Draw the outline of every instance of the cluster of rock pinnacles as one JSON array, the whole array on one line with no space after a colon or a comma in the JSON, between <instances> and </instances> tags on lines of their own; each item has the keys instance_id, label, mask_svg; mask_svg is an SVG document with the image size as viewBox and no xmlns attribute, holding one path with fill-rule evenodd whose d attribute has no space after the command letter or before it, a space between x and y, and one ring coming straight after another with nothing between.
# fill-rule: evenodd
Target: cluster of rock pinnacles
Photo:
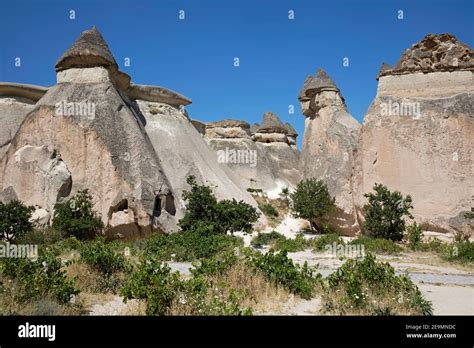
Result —
<instances>
[{"instance_id":1,"label":"cluster of rock pinnacles","mask_svg":"<svg viewBox=\"0 0 474 348\"><path fill-rule=\"evenodd\" d=\"M377 94L360 125L349 113L341 92L332 79L320 68L314 76L308 76L298 97L305 123L302 151L297 150L297 133L289 123L283 124L275 113L266 112L261 123L252 125L236 119L205 123L190 119L184 108L191 100L166 88L133 84L129 76L120 70L104 39L95 28L82 33L69 50L62 55L56 65L57 83L49 88L24 84L0 83L0 201L18 200L37 207L34 216L38 224L48 225L57 206L81 190L88 189L110 236L126 237L146 234L154 231L173 232L184 211L182 192L187 189L186 178L193 174L199 182L211 185L219 199L237 199L258 206L247 188L263 189L270 196L277 195L285 185L294 188L301 179L313 177L325 181L339 208L330 218L330 222L349 235L362 230L364 194L370 191L376 182L413 197L415 218L434 227L450 230L464 224L464 213L471 209L474 186L474 109L473 50L449 34L429 35L405 51L393 68L384 63L378 75ZM387 115L387 107L396 109ZM83 103L94 106L80 108Z\"/></svg>"}]
</instances>

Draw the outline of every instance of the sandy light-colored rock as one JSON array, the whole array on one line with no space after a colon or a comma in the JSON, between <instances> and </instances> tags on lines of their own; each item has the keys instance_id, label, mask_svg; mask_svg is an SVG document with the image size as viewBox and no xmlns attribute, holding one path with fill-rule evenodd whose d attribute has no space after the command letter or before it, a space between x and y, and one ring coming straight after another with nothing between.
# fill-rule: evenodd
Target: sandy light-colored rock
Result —
<instances>
[{"instance_id":1,"label":"sandy light-colored rock","mask_svg":"<svg viewBox=\"0 0 474 348\"><path fill-rule=\"evenodd\" d=\"M271 198L278 198L283 187L295 187L300 177L298 165L299 152L296 147L296 132L287 126L283 125L277 115L268 111L263 117L262 124L256 124L250 127L246 121L232 120L225 120L217 122L211 122L206 125L204 138L216 152L220 163L229 166L241 185L246 188L261 189L267 193Z\"/></svg>"},{"instance_id":2,"label":"sandy light-colored rock","mask_svg":"<svg viewBox=\"0 0 474 348\"><path fill-rule=\"evenodd\" d=\"M352 171L354 152L356 147L360 124L348 113L347 108L338 88L334 82L322 69L318 69L315 77L307 77L299 96L302 112L305 116L305 129L300 162L303 178L314 178L324 181L328 187L329 191L335 198L337 212L328 220L346 234L355 234L358 230L358 225L355 216L352 197Z\"/></svg>"},{"instance_id":3,"label":"sandy light-colored rock","mask_svg":"<svg viewBox=\"0 0 474 348\"><path fill-rule=\"evenodd\" d=\"M361 219L361 209L365 201L363 194L372 190L374 182L382 183L393 190L412 195L414 205L413 213L418 222L428 224L431 229L450 230L454 227L459 228L465 223L464 213L470 210L474 193L474 87L472 50L460 43L453 36L439 35L429 35L404 53L393 70L387 69L379 77L379 85L376 96L365 117L360 137L354 174L355 190L354 200ZM446 57L438 59L436 53L445 52ZM427 57L418 62L415 58L420 55ZM457 51L457 61L455 56L447 57Z\"/></svg>"}]
</instances>

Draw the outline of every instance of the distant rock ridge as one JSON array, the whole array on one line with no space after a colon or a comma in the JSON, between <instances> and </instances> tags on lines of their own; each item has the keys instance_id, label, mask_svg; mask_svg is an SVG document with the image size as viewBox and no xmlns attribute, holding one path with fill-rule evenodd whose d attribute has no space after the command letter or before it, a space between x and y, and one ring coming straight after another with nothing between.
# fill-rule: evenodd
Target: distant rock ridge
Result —
<instances>
[{"instance_id":1,"label":"distant rock ridge","mask_svg":"<svg viewBox=\"0 0 474 348\"><path fill-rule=\"evenodd\" d=\"M249 188L260 188L276 197L284 186L294 187L299 179L298 159L299 155L296 143L297 133L289 123L284 125L276 114L267 111L263 116L261 124L255 124L251 126L245 121L228 119L220 121L206 123L204 138L216 152L218 156L235 154L246 155L255 162L234 160L229 157L226 164L239 176L242 184Z\"/></svg>"}]
</instances>

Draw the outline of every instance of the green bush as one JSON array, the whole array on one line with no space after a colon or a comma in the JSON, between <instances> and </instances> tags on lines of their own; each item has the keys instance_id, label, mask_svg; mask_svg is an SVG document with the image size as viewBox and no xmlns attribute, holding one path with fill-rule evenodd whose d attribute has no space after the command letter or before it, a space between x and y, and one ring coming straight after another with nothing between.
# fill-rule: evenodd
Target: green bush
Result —
<instances>
[{"instance_id":1,"label":"green bush","mask_svg":"<svg viewBox=\"0 0 474 348\"><path fill-rule=\"evenodd\" d=\"M260 233L251 240L251 245L256 248L262 248L263 245L269 245L272 249L277 250L285 250L288 252L295 252L304 250L309 247L310 247L310 243L304 238L302 234L298 234L294 239L287 238L283 235L277 232L273 231L269 233Z\"/></svg>"},{"instance_id":2,"label":"green bush","mask_svg":"<svg viewBox=\"0 0 474 348\"><path fill-rule=\"evenodd\" d=\"M218 202L210 187L203 185L198 185L194 176L187 177L187 182L191 187L191 191L183 191L183 199L186 203L186 211L184 216L179 222L180 228L184 231L189 231L199 229L204 225L210 232L220 234L233 233L237 231L249 232L252 228L252 224L258 220L259 214L255 208L248 204L242 201L231 200L223 200Z\"/></svg>"},{"instance_id":3,"label":"green bush","mask_svg":"<svg viewBox=\"0 0 474 348\"><path fill-rule=\"evenodd\" d=\"M469 241L459 243L453 243L445 252L444 258L450 261L458 261L471 263L474 262L474 243Z\"/></svg>"},{"instance_id":4,"label":"green bush","mask_svg":"<svg viewBox=\"0 0 474 348\"><path fill-rule=\"evenodd\" d=\"M146 241L144 249L147 254L152 255L160 260L168 261L172 260L179 261L192 261L204 258L209 258L221 252L228 250L232 250L243 245L242 239L237 237L223 234L216 234L212 227L200 224L196 224L192 230L184 231L168 235L158 234L153 236Z\"/></svg>"},{"instance_id":5,"label":"green bush","mask_svg":"<svg viewBox=\"0 0 474 348\"><path fill-rule=\"evenodd\" d=\"M251 245L256 248L261 248L265 245L274 245L275 242L279 239L285 238L283 235L275 231L273 231L269 233L258 233L251 241Z\"/></svg>"},{"instance_id":6,"label":"green bush","mask_svg":"<svg viewBox=\"0 0 474 348\"><path fill-rule=\"evenodd\" d=\"M57 243L63 239L63 234L59 231L49 227L38 229L34 229L24 234L16 240L20 244L24 244L47 245L51 245Z\"/></svg>"},{"instance_id":7,"label":"green bush","mask_svg":"<svg viewBox=\"0 0 474 348\"><path fill-rule=\"evenodd\" d=\"M80 191L67 202L59 207L54 214L52 227L64 233L65 237L73 236L80 240L92 239L104 226L101 220L93 210L92 197L87 190Z\"/></svg>"},{"instance_id":8,"label":"green bush","mask_svg":"<svg viewBox=\"0 0 474 348\"><path fill-rule=\"evenodd\" d=\"M422 240L423 232L422 227L415 222L413 224L407 227L407 236L408 244L412 249L416 249L416 247L420 244Z\"/></svg>"},{"instance_id":9,"label":"green bush","mask_svg":"<svg viewBox=\"0 0 474 348\"><path fill-rule=\"evenodd\" d=\"M377 262L373 255L369 254L364 259L351 259L346 262L328 277L328 284L324 298L324 307L326 311L338 314L356 313L369 314L407 314L432 315L432 307L430 302L423 298L422 293L407 275L396 275L394 269L387 263Z\"/></svg>"},{"instance_id":10,"label":"green bush","mask_svg":"<svg viewBox=\"0 0 474 348\"><path fill-rule=\"evenodd\" d=\"M286 250L275 253L272 249L269 252L263 255L259 253L256 253L250 256L247 262L252 267L261 272L269 281L287 288L289 291L306 299L313 297L316 285L321 282L321 274L317 273L315 269L308 266L306 262L302 267L298 264L294 264L292 260L288 258Z\"/></svg>"},{"instance_id":11,"label":"green bush","mask_svg":"<svg viewBox=\"0 0 474 348\"><path fill-rule=\"evenodd\" d=\"M403 251L403 248L391 240L380 238L374 238L367 236L361 235L349 243L355 245L359 244L364 246L364 251L367 252L378 253L393 254L397 254Z\"/></svg>"},{"instance_id":12,"label":"green bush","mask_svg":"<svg viewBox=\"0 0 474 348\"><path fill-rule=\"evenodd\" d=\"M376 193L363 194L368 199L368 203L364 206L365 218L364 228L368 231L370 236L377 238L383 238L398 241L402 240L405 229L405 216L413 218L409 209L413 209L411 196L403 197L401 193L397 191L393 192L389 191L386 186L376 183L373 188Z\"/></svg>"},{"instance_id":13,"label":"green bush","mask_svg":"<svg viewBox=\"0 0 474 348\"><path fill-rule=\"evenodd\" d=\"M0 239L10 242L13 242L23 235L32 231L33 227L32 223L29 221L35 208L31 206L25 206L21 201L15 200L8 203L4 203L0 202Z\"/></svg>"},{"instance_id":14,"label":"green bush","mask_svg":"<svg viewBox=\"0 0 474 348\"><path fill-rule=\"evenodd\" d=\"M124 271L126 270L127 264L124 255L115 252L114 248L107 243L106 242L104 237L99 237L94 240L82 243L80 250L80 261L92 267L104 275L108 276L114 273Z\"/></svg>"},{"instance_id":15,"label":"green bush","mask_svg":"<svg viewBox=\"0 0 474 348\"><path fill-rule=\"evenodd\" d=\"M169 266L154 259L144 259L130 274L121 292L126 301L132 298L146 300L146 315L164 315L185 313L189 315L243 315L252 314L250 309L241 307L242 295L233 289L223 289L213 284L203 276L198 275L186 280L181 279L179 272L172 272Z\"/></svg>"},{"instance_id":16,"label":"green bush","mask_svg":"<svg viewBox=\"0 0 474 348\"><path fill-rule=\"evenodd\" d=\"M60 303L65 303L69 302L72 296L78 294L79 290L74 287L75 280L67 278L64 270L62 270L62 261L51 253L47 253L39 256L37 260L33 260L26 258L4 258L0 260L2 279L6 278L14 282L15 286L15 299L21 303L32 300L37 300L45 297L50 296Z\"/></svg>"},{"instance_id":17,"label":"green bush","mask_svg":"<svg viewBox=\"0 0 474 348\"><path fill-rule=\"evenodd\" d=\"M266 216L271 217L278 217L279 215L278 211L270 204L269 203L259 204L259 208Z\"/></svg>"},{"instance_id":18,"label":"green bush","mask_svg":"<svg viewBox=\"0 0 474 348\"><path fill-rule=\"evenodd\" d=\"M292 239L284 237L276 240L274 245L272 248L275 250L284 250L288 252L293 252L302 251L306 249L310 246L309 242L304 238L302 234L298 234L294 239Z\"/></svg>"},{"instance_id":19,"label":"green bush","mask_svg":"<svg viewBox=\"0 0 474 348\"><path fill-rule=\"evenodd\" d=\"M344 242L342 239L339 234L334 233L330 233L328 234L324 234L319 237L318 237L311 239L310 244L314 249L314 251L320 251L325 249L327 245L333 246L335 242L336 244L337 245L342 244L343 246Z\"/></svg>"},{"instance_id":20,"label":"green bush","mask_svg":"<svg viewBox=\"0 0 474 348\"><path fill-rule=\"evenodd\" d=\"M295 191L290 195L293 205L293 217L309 220L312 231L316 227L317 231L322 229L318 225L318 220L322 218L326 214L333 210L335 206L334 204L335 200L329 193L327 186L320 180L318 180L314 179L306 179L299 182Z\"/></svg>"}]
</instances>

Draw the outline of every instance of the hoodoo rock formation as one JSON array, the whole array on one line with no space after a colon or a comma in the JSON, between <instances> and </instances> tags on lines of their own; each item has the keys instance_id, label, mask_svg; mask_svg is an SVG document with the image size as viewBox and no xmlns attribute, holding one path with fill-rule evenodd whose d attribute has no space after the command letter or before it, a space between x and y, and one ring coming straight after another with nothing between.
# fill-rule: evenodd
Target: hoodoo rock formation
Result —
<instances>
[{"instance_id":1,"label":"hoodoo rock formation","mask_svg":"<svg viewBox=\"0 0 474 348\"><path fill-rule=\"evenodd\" d=\"M453 227L458 228L464 221L463 214L470 210L474 193L474 57L474 51L449 34L435 35L430 34L407 50L392 69L386 63L379 73L377 94L365 116L359 140L354 175L354 202L360 217L364 199L363 194L371 190L375 182L381 183L393 190L398 190L413 197L415 219L432 227L449 230Z\"/></svg>"},{"instance_id":2,"label":"hoodoo rock formation","mask_svg":"<svg viewBox=\"0 0 474 348\"><path fill-rule=\"evenodd\" d=\"M345 102L339 90L333 80L321 69L319 69L314 77L308 76L299 95L299 99L303 114L306 116L302 150L300 160L301 169L303 178L314 178L324 181L328 187L329 191L335 198L338 209L330 218L330 222L347 234L352 234L358 231L358 227L353 206L352 191L352 172L353 160L359 132L359 124L348 112Z\"/></svg>"},{"instance_id":3,"label":"hoodoo rock formation","mask_svg":"<svg viewBox=\"0 0 474 348\"><path fill-rule=\"evenodd\" d=\"M392 67L384 63L378 75L377 95L367 111L362 127L349 113L341 92L332 79L320 68L314 76L307 76L298 98L306 120L301 155L297 148L297 133L289 123L283 124L275 113L266 112L261 123L252 125L238 119L205 123L190 119L184 107L192 102L187 97L163 87L133 84L129 76L120 70L106 42L95 28L84 32L56 63L57 83L50 87L0 82L0 201L18 200L38 208L34 214L37 224L47 224L59 205L81 190L88 189L109 236L136 236L156 231L173 232L184 211L182 192L187 189L186 178L192 174L200 182L212 186L219 199L237 199L258 206L246 188L261 189L271 198L277 197L284 186L295 187L302 178L316 178L325 182L338 207L326 221L345 234L354 234L362 230L364 194L372 191L375 182L413 197L415 219L431 228L443 230L457 229L467 222L463 215L471 209L474 192L474 51L449 34L429 35L403 53L399 61Z\"/></svg>"},{"instance_id":4,"label":"hoodoo rock formation","mask_svg":"<svg viewBox=\"0 0 474 348\"><path fill-rule=\"evenodd\" d=\"M204 137L217 154L218 162L227 164L239 178L242 185L248 188L256 188L264 190L272 197L277 197L283 187L287 186L295 187L300 177L298 166L299 153L296 147L296 140L297 134L289 124L284 125L274 113L268 112L264 114L262 124L254 124L251 128L246 121L228 120L206 123Z\"/></svg>"},{"instance_id":5,"label":"hoodoo rock formation","mask_svg":"<svg viewBox=\"0 0 474 348\"><path fill-rule=\"evenodd\" d=\"M49 88L7 83L0 85L0 117L2 124L0 174L0 198L4 200L18 199L29 205L35 205L52 215L57 204L62 203L80 190L88 189L94 199L94 208L100 215L110 235L134 235L147 233L153 230L172 232L182 213L181 191L185 188L186 175L195 175L198 180L219 188L217 193L220 198L237 198L256 205L251 196L233 180L216 160L214 154L196 130L181 107L192 102L186 97L162 87L133 85L129 76L119 70L114 58L102 36L95 28L82 33L70 49L63 54L56 65L57 84Z\"/></svg>"}]
</instances>

